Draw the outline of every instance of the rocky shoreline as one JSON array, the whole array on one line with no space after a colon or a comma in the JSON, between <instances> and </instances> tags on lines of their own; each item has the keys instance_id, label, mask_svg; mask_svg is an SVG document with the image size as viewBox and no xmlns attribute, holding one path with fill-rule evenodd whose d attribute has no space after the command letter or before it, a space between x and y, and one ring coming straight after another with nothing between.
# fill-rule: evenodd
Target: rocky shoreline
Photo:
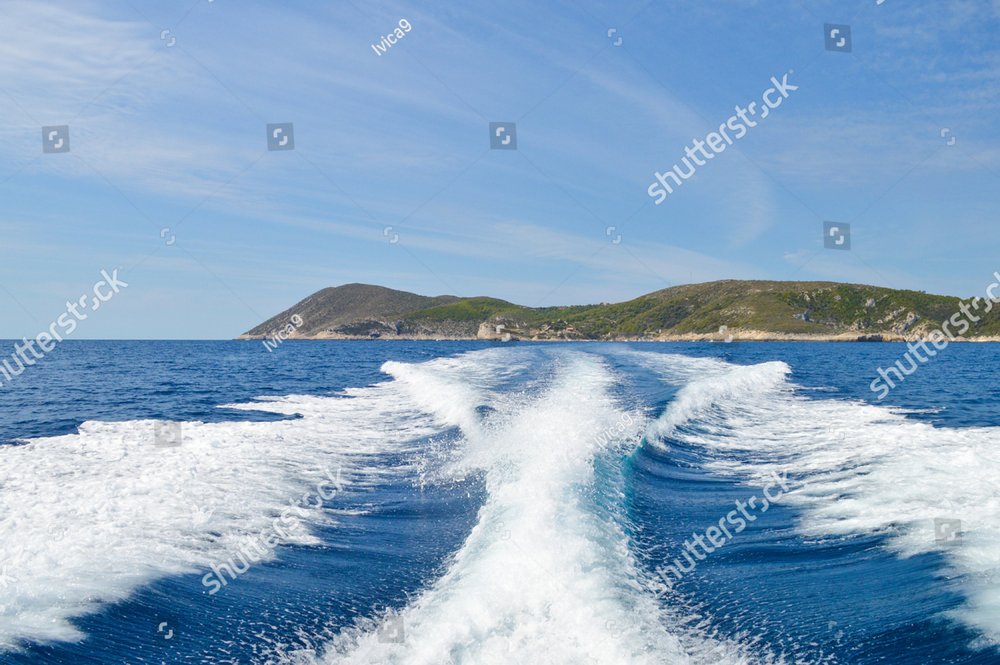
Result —
<instances>
[{"instance_id":1,"label":"rocky shoreline","mask_svg":"<svg viewBox=\"0 0 1000 665\"><path fill-rule=\"evenodd\" d=\"M847 333L818 335L781 333L753 330L731 330L725 334L709 333L666 334L653 337L631 337L627 336L599 339L577 337L527 336L512 335L506 340L501 336L448 336L425 334L403 334L387 336L328 334L306 336L294 335L284 338L288 340L332 341L474 341L513 342L719 342L843 342L870 343L931 342L926 336L905 336L894 333ZM978 337L957 337L949 342L992 343L1000 342L1000 336L982 336ZM269 340L270 336L244 334L234 338L238 340Z\"/></svg>"}]
</instances>

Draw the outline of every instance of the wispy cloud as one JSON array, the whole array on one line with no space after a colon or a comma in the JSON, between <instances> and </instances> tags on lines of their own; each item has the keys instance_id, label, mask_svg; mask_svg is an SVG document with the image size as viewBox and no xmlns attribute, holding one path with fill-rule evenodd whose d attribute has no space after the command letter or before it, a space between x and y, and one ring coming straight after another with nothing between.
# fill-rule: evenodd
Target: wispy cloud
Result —
<instances>
[{"instance_id":1,"label":"wispy cloud","mask_svg":"<svg viewBox=\"0 0 1000 665\"><path fill-rule=\"evenodd\" d=\"M49 297L78 278L79 262L95 256L147 261L123 311L162 330L185 325L142 303L142 287L161 298L174 287L183 301L205 288L205 303L239 294L248 302L262 292L274 306L301 297L304 286L364 279L427 292L482 292L529 304L624 298L672 283L734 277L780 278L796 270L796 248L819 244L819 217L848 220L858 215L858 254L815 256L798 276L954 285L954 268L934 270L935 244L910 242L898 234L949 223L949 245L996 246L986 220L998 202L987 178L1000 171L1000 147L996 133L1000 62L994 40L1000 3L961 1L942 6L894 2L856 14L854 55L823 53L816 18L796 2L675 3L667 13L658 3L600 3L586 7L519 0L501 5L478 1L445 8L396 2L278 5L263 3L109 3L40 0L5 4L0 33L0 171L4 228L13 228L0 273L7 290L42 297L37 288L19 283L58 252ZM652 206L645 192L653 173L678 161L693 137L703 136L784 69L796 66L802 90L766 126L703 169L663 206ZM71 124L72 154L41 156L40 124ZM519 121L519 152L489 151L487 121ZM269 154L264 141L265 122L295 122L296 151ZM414 30L382 57L369 45L405 16ZM167 255L158 232L162 225L178 235ZM626 41L614 47L605 31L615 25ZM946 126L959 141L949 147L938 133ZM96 321L94 335L117 336ZM179 41L168 48L162 28ZM948 192L948 205L928 205ZM401 239L390 245L385 226ZM13 319L8 335L25 326Z\"/></svg>"}]
</instances>

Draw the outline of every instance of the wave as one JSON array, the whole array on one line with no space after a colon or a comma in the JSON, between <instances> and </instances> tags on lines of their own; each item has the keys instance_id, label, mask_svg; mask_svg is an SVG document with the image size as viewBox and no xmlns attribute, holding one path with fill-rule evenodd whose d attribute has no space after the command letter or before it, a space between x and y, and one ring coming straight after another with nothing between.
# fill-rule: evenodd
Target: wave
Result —
<instances>
[{"instance_id":1,"label":"wave","mask_svg":"<svg viewBox=\"0 0 1000 665\"><path fill-rule=\"evenodd\" d=\"M400 611L342 632L330 644L320 662L348 664L539 663L575 665L583 663L750 663L740 646L693 634L663 608L634 562L619 515L600 510L596 494L622 490L596 475L595 461L604 454L616 459L639 444L646 421L640 412L624 410L608 395L615 378L595 355L554 354L550 378L537 391L495 396L485 417L477 417L476 400L460 397L456 381L440 375L440 366L387 363L384 369L395 377L410 399L421 399L432 414L446 422L460 424L463 436L444 468L451 478L483 474L488 494L475 526L439 577Z\"/></svg>"},{"instance_id":2,"label":"wave","mask_svg":"<svg viewBox=\"0 0 1000 665\"><path fill-rule=\"evenodd\" d=\"M401 401L398 394L378 385L333 397L289 396L229 406L299 416L274 422L179 423L179 438L167 442L155 438L158 421L84 422L77 434L29 440L21 445L0 447L0 652L22 648L26 642L76 641L85 638L71 620L128 597L138 588L167 576L208 572L214 564L272 560L279 544L317 545L312 526L336 518L320 509L321 498L340 488L353 491L364 487L386 468L373 462L370 456L405 449L408 442L440 430L419 408Z\"/></svg>"},{"instance_id":3,"label":"wave","mask_svg":"<svg viewBox=\"0 0 1000 665\"><path fill-rule=\"evenodd\" d=\"M153 421L85 422L76 435L36 439L0 451L0 652L33 642L83 639L72 620L130 596L136 589L168 576L205 573L256 537L316 485L335 474L353 492L394 480L450 485L473 476L483 480L486 495L472 530L433 580L399 609L364 619L334 635L308 635L313 650L278 655L283 662L367 664L614 663L774 663L752 636L719 638L701 612L679 606L637 562L625 507L621 461L642 445L664 447L679 441L711 472L759 485L777 473L798 483L782 500L797 509L797 530L806 537L826 539L878 534L901 556L938 552L967 601L949 616L976 629L986 644L1000 644L1000 513L998 428L947 429L911 420L901 410L836 399L807 399L789 379L790 367L781 361L739 367L718 360L615 350L659 374L672 396L659 417L649 417L647 394L628 404L631 375L617 375L599 354L555 348L491 349L415 364L389 361L382 366L389 380L333 396L274 396L227 407L289 416L277 422L183 423L180 446L157 447ZM364 505L339 513L312 503L284 544L316 545L315 526L364 510ZM258 557L263 562L278 557L280 544L270 543Z\"/></svg>"},{"instance_id":4,"label":"wave","mask_svg":"<svg viewBox=\"0 0 1000 665\"><path fill-rule=\"evenodd\" d=\"M908 419L903 411L857 401L806 399L787 378L790 369L784 363L774 362L716 371L685 386L657 421L648 428L651 445L666 447L671 439L705 451L704 466L711 471L751 483L763 483L775 473L795 479L797 487L782 500L800 511L798 529L803 536L821 538L874 534L883 536L887 545L901 557L937 552L945 562L947 576L956 579L966 600L963 607L948 615L974 629L982 637L980 646L1000 643L1000 428L946 428Z\"/></svg>"}]
</instances>

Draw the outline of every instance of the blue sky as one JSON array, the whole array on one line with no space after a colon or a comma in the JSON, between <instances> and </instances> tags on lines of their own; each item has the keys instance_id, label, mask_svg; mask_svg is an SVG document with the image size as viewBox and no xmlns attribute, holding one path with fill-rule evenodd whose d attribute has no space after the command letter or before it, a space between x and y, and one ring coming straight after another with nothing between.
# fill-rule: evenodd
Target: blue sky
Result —
<instances>
[{"instance_id":1,"label":"blue sky","mask_svg":"<svg viewBox=\"0 0 1000 665\"><path fill-rule=\"evenodd\" d=\"M851 281L965 296L979 295L1000 267L997 203L1000 198L1000 0L787 2L766 1L464 2L257 2L245 0L58 2L4 2L0 33L0 303L0 337L35 336L99 279L101 270L118 267L129 287L80 325L76 338L231 338L320 288L351 282L375 283L425 294L490 295L531 306L618 301L671 285L727 278ZM687 145L711 131L787 72L798 89L765 120L656 207L646 192L655 172L679 162ZM851 223L852 251L823 250L823 220ZM295 151L266 151L265 124L294 122ZM490 121L517 121L518 150L489 150ZM70 125L71 152L42 154L41 126ZM824 22L851 25L852 53L829 52L824 47ZM381 56L370 47L405 18L413 29Z\"/></svg>"}]
</instances>

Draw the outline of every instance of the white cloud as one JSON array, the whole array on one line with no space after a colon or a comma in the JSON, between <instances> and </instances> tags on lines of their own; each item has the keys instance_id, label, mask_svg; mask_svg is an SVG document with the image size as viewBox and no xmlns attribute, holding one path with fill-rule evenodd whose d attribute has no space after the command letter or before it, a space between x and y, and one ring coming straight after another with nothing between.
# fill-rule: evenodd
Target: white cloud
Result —
<instances>
[{"instance_id":1,"label":"white cloud","mask_svg":"<svg viewBox=\"0 0 1000 665\"><path fill-rule=\"evenodd\" d=\"M4 20L0 24L0 82L32 118L47 124L60 124L81 111L84 106L111 86L154 57L157 42L149 38L150 27L142 22L108 20L81 12L75 5L62 5L46 2L10 2L3 5ZM140 100L142 92L123 85L113 97L103 98L104 105L113 99L119 107L128 107Z\"/></svg>"}]
</instances>

